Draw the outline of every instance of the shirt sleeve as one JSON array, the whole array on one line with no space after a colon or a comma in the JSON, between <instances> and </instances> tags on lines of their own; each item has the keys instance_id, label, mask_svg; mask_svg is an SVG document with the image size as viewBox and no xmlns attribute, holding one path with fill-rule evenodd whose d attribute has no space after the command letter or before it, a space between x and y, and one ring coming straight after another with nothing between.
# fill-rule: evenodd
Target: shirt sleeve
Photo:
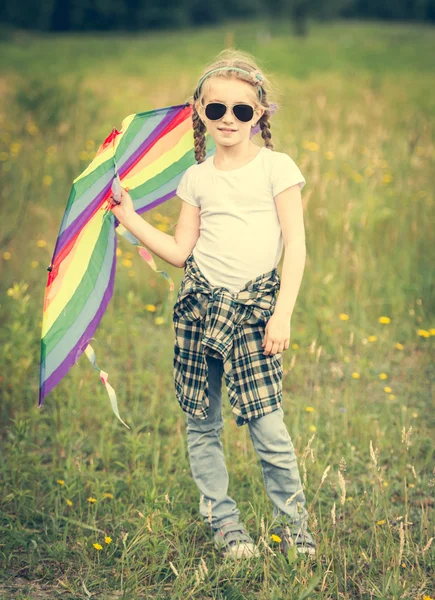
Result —
<instances>
[{"instance_id":1,"label":"shirt sleeve","mask_svg":"<svg viewBox=\"0 0 435 600\"><path fill-rule=\"evenodd\" d=\"M176 191L176 195L183 200L190 204L194 206L199 207L200 205L195 195L193 171L192 167L195 165L191 165L184 173L179 183Z\"/></svg>"},{"instance_id":2,"label":"shirt sleeve","mask_svg":"<svg viewBox=\"0 0 435 600\"><path fill-rule=\"evenodd\" d=\"M276 152L271 172L271 184L273 197L275 197L287 188L299 183L301 191L305 184L306 181L300 170L289 154Z\"/></svg>"}]
</instances>

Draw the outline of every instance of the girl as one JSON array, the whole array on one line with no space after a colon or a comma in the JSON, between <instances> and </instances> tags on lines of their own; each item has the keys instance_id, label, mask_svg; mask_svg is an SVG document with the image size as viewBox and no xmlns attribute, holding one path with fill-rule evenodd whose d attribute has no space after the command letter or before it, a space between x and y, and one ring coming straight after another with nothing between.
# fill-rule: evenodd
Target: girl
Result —
<instances>
[{"instance_id":1,"label":"girl","mask_svg":"<svg viewBox=\"0 0 435 600\"><path fill-rule=\"evenodd\" d=\"M293 544L300 553L315 554L315 542L307 528L308 512L293 445L283 419L282 400L282 352L289 347L291 317L302 278L305 261L305 242L301 190L306 182L298 167L287 154L274 151L271 138L268 90L270 86L250 56L240 51L224 50L204 72L191 99L196 163L186 170L178 185L177 196L183 200L175 235L171 236L153 227L134 211L131 196L123 189L120 204L111 203L116 218L152 251L171 264L185 270L173 312L175 338L174 379L177 399L185 412L189 459L193 477L201 494L199 513L213 527L215 546L223 550L224 555L234 558L259 555L258 548L242 523L236 503L227 493L229 480L220 439L222 427L222 377L224 373L233 413L238 427L246 423L262 467L266 491L274 506L272 533L284 555ZM265 145L260 148L250 141L251 130L258 122ZM206 129L215 141L216 154L206 159ZM285 251L281 280L277 268L284 246Z\"/></svg>"}]
</instances>

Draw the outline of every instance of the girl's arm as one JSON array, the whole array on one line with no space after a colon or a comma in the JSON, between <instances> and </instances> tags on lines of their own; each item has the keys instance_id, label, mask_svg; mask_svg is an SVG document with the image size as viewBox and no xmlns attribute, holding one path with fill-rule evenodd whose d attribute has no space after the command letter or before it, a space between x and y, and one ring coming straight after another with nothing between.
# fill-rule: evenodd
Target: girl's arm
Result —
<instances>
[{"instance_id":1,"label":"girl's arm","mask_svg":"<svg viewBox=\"0 0 435 600\"><path fill-rule=\"evenodd\" d=\"M179 268L183 268L186 260L195 246L200 234L200 209L183 201L174 237L154 227L134 211L133 203L128 193L122 188L121 204L112 206L112 210L118 220L150 250L167 262Z\"/></svg>"},{"instance_id":2,"label":"girl's arm","mask_svg":"<svg viewBox=\"0 0 435 600\"><path fill-rule=\"evenodd\" d=\"M303 276L305 266L306 252L305 233L303 217L303 208L300 188L297 184L285 190L276 196L275 201L282 232L284 248L284 257L281 276L281 284L274 312L287 318L291 319Z\"/></svg>"}]
</instances>

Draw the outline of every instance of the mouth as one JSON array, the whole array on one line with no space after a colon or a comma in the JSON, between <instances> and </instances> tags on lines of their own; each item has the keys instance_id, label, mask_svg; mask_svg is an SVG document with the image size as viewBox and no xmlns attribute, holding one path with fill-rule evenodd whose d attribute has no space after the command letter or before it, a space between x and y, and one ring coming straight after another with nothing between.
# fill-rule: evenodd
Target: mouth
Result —
<instances>
[{"instance_id":1,"label":"mouth","mask_svg":"<svg viewBox=\"0 0 435 600\"><path fill-rule=\"evenodd\" d=\"M229 133L232 132L236 132L237 130L230 129L226 128L217 128L221 131Z\"/></svg>"}]
</instances>

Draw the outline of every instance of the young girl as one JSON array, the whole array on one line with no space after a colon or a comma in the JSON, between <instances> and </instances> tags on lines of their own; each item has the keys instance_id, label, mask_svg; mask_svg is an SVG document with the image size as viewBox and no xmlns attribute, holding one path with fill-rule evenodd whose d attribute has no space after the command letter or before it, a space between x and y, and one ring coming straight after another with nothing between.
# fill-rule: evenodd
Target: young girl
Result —
<instances>
[{"instance_id":1,"label":"young girl","mask_svg":"<svg viewBox=\"0 0 435 600\"><path fill-rule=\"evenodd\" d=\"M187 413L186 428L191 472L200 492L199 514L213 527L215 544L227 556L235 558L260 554L258 548L240 520L236 502L227 494L229 481L220 435L223 426L222 409L222 377L224 373L234 418L239 427L246 423L262 467L266 491L273 504L274 538L283 554L295 543L298 552L315 555L315 542L307 528L308 512L293 445L283 419L282 400L282 354L289 346L291 317L302 278L305 261L305 241L301 193L306 181L293 160L285 153L274 151L271 139L268 83L249 54L231 50L222 52L204 72L191 99L196 163L185 171L177 189L177 196L183 200L174 237L153 227L134 211L131 196L123 189L120 204L111 206L116 218L149 249L171 264L185 269L173 314L175 338L174 369L175 391L181 408ZM251 129L258 123L265 146L259 147L250 141ZM215 141L216 154L206 159L206 129ZM284 246L285 252L281 278L276 270Z\"/></svg>"}]
</instances>

